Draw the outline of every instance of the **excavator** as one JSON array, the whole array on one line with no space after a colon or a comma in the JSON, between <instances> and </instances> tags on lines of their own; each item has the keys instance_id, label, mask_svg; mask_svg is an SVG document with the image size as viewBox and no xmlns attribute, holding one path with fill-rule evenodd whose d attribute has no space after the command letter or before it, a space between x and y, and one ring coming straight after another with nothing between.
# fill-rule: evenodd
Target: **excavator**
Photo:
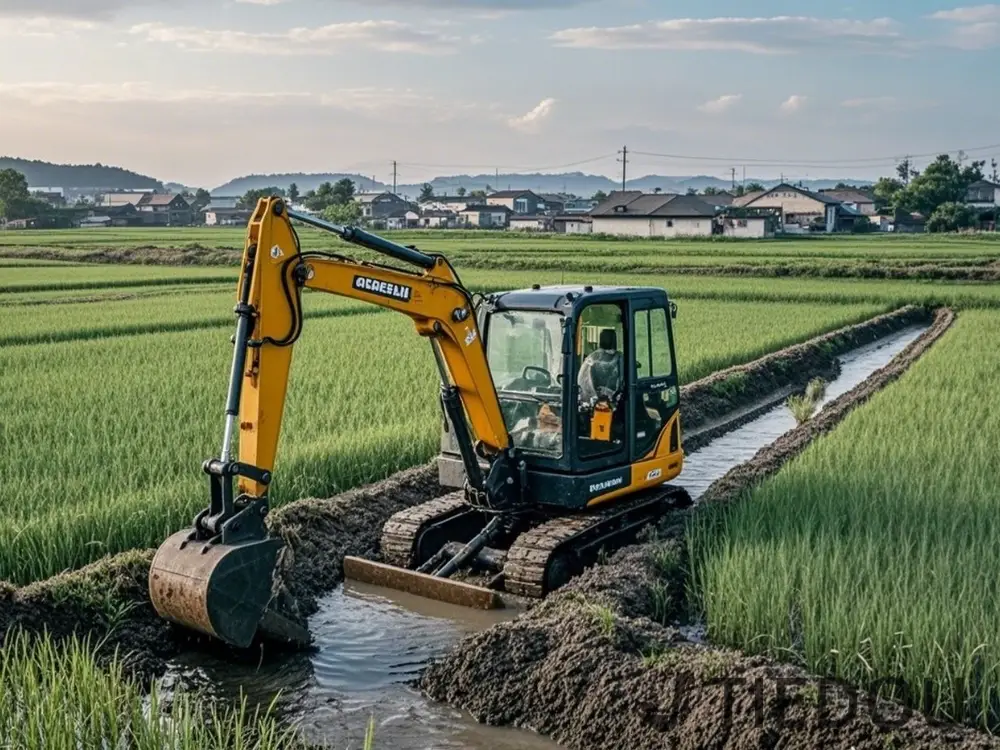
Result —
<instances>
[{"instance_id":1,"label":"excavator","mask_svg":"<svg viewBox=\"0 0 1000 750\"><path fill-rule=\"evenodd\" d=\"M442 450L437 463L442 486L464 489L401 511L383 526L379 561L347 557L344 576L461 605L484 608L504 607L505 595L540 598L557 589L605 554L634 541L642 529L692 500L682 488L668 484L682 469L678 380L672 329L676 308L661 288L559 285L483 295L470 293L445 257L404 246L360 228L334 224L291 210L281 197L261 198L249 222L238 285L233 356L220 454L202 464L210 485L209 501L190 527L169 537L157 551L149 575L150 600L161 617L239 648L248 648L260 632L287 633L295 627L276 607L273 578L283 541L270 535L265 523L294 346L303 330L302 290L332 293L402 313L412 320L417 334L429 340L441 379ZM302 248L294 222L321 229L386 258L378 263Z\"/></svg>"}]
</instances>

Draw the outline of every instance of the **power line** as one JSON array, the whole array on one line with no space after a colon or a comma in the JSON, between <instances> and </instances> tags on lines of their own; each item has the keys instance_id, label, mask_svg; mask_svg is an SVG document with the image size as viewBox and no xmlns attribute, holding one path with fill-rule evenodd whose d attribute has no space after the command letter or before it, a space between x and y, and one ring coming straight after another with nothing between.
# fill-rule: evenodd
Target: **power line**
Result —
<instances>
[{"instance_id":1,"label":"power line","mask_svg":"<svg viewBox=\"0 0 1000 750\"><path fill-rule=\"evenodd\" d=\"M844 159L812 160L765 159L754 157L728 157L688 155L633 151L633 155L671 159L681 161L693 161L743 163L765 166L816 166L859 165L878 163L876 165L897 163L907 158L911 159L933 158L943 153L952 154L994 150L1000 149L1000 143L981 146L916 154Z\"/></svg>"}]
</instances>

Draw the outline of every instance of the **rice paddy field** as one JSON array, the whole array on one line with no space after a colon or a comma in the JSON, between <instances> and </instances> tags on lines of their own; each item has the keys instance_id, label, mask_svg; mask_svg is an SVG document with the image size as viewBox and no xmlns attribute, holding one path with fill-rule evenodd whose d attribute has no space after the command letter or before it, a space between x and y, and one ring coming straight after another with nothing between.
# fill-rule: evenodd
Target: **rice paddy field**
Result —
<instances>
[{"instance_id":1,"label":"rice paddy field","mask_svg":"<svg viewBox=\"0 0 1000 750\"><path fill-rule=\"evenodd\" d=\"M693 605L705 620L711 641L806 664L813 671L866 686L891 678L929 689L926 695L895 695L938 715L993 730L1000 726L1000 609L995 574L999 536L1000 409L993 398L1000 388L1000 283L941 279L839 278L832 268L889 267L984 268L1000 263L1000 243L988 237L868 237L751 242L623 241L468 233L395 235L452 259L469 289L490 291L553 283L635 284L665 287L678 304L677 349L682 383L908 303L958 308L958 323L909 372L732 509L703 516L689 531ZM80 567L109 553L152 546L188 522L208 497L200 461L217 452L229 362L236 269L231 265L108 264L100 254L111 249L166 248L230 250L235 260L243 235L233 229L0 232L0 567L0 579L22 584ZM348 301L308 293L306 328L296 350L274 490L276 503L332 494L425 461L437 451L440 413L433 359L407 319ZM345 250L317 233L302 232L304 248Z\"/></svg>"}]
</instances>

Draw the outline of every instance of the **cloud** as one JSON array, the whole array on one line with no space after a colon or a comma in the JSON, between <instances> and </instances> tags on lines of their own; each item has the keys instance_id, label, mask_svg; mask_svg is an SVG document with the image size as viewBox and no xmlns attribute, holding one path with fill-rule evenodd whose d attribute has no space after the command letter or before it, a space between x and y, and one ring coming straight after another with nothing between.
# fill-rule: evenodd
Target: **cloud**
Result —
<instances>
[{"instance_id":1,"label":"cloud","mask_svg":"<svg viewBox=\"0 0 1000 750\"><path fill-rule=\"evenodd\" d=\"M291 0L235 0L235 2L243 4L250 4L266 6L272 6L291 2Z\"/></svg>"},{"instance_id":2,"label":"cloud","mask_svg":"<svg viewBox=\"0 0 1000 750\"><path fill-rule=\"evenodd\" d=\"M800 111L805 105L807 101L807 97L802 95L792 95L780 105L780 111L787 113L794 113Z\"/></svg>"},{"instance_id":3,"label":"cloud","mask_svg":"<svg viewBox=\"0 0 1000 750\"><path fill-rule=\"evenodd\" d=\"M489 108L476 103L460 101L453 98L441 99L430 94L407 88L365 87L345 88L317 94L309 91L260 91L189 87L172 89L146 81L126 81L126 82L75 84L60 82L0 83L0 99L18 101L37 107L56 105L175 105L194 104L200 107L241 105L266 106L290 105L337 109L363 115L404 112L409 116L436 123L452 121Z\"/></svg>"},{"instance_id":4,"label":"cloud","mask_svg":"<svg viewBox=\"0 0 1000 750\"><path fill-rule=\"evenodd\" d=\"M1000 4L986 4L977 6L961 7L950 10L944 10L933 13L928 17L935 20L950 21L962 23L976 23L994 21L1000 21Z\"/></svg>"},{"instance_id":5,"label":"cloud","mask_svg":"<svg viewBox=\"0 0 1000 750\"><path fill-rule=\"evenodd\" d=\"M508 119L508 125L512 128L525 132L533 133L538 131L545 120L552 114L556 100L553 98L545 98L531 110L523 115Z\"/></svg>"},{"instance_id":6,"label":"cloud","mask_svg":"<svg viewBox=\"0 0 1000 750\"><path fill-rule=\"evenodd\" d=\"M8 18L0 17L0 36L52 37L95 29L98 24L89 21L65 18L31 17L21 18Z\"/></svg>"},{"instance_id":7,"label":"cloud","mask_svg":"<svg viewBox=\"0 0 1000 750\"><path fill-rule=\"evenodd\" d=\"M388 52L426 54L448 54L456 52L461 39L445 33L440 29L421 29L402 22L386 20L337 23L313 28L300 27L281 32L250 32L231 30L220 30L186 26L170 26L160 23L146 23L133 26L129 32L148 41L171 44L189 50L262 55L318 55L335 54L349 47L363 47Z\"/></svg>"},{"instance_id":8,"label":"cloud","mask_svg":"<svg viewBox=\"0 0 1000 750\"><path fill-rule=\"evenodd\" d=\"M355 4L362 3L368 7L375 6L418 7L432 9L442 8L494 12L502 12L514 10L541 10L567 8L595 2L597 0L349 0Z\"/></svg>"},{"instance_id":9,"label":"cloud","mask_svg":"<svg viewBox=\"0 0 1000 750\"><path fill-rule=\"evenodd\" d=\"M558 46L612 50L631 49L647 49L737 51L755 54L786 54L814 50L818 48L884 51L887 45L903 39L896 22L887 18L868 20L834 19L797 16L777 16L751 18L723 17L705 19L677 19L646 22L627 26L607 27L571 28L557 31L550 37Z\"/></svg>"},{"instance_id":10,"label":"cloud","mask_svg":"<svg viewBox=\"0 0 1000 750\"><path fill-rule=\"evenodd\" d=\"M989 48L1000 44L1000 4L988 4L976 6L961 7L950 10L939 11L930 15L929 18L940 21L950 22L953 26L941 42L945 45L966 50L979 50Z\"/></svg>"},{"instance_id":11,"label":"cloud","mask_svg":"<svg viewBox=\"0 0 1000 750\"><path fill-rule=\"evenodd\" d=\"M880 97L871 97L855 98L846 100L841 103L842 107L855 109L868 108L877 108L884 109L894 107L899 101L894 97L886 96Z\"/></svg>"},{"instance_id":12,"label":"cloud","mask_svg":"<svg viewBox=\"0 0 1000 750\"><path fill-rule=\"evenodd\" d=\"M706 102L698 107L700 111L711 114L721 114L727 111L737 104L743 98L743 94L729 94L721 96L716 99Z\"/></svg>"},{"instance_id":13,"label":"cloud","mask_svg":"<svg viewBox=\"0 0 1000 750\"><path fill-rule=\"evenodd\" d=\"M53 17L76 18L91 20L108 20L122 10L139 6L164 6L175 4L167 0L0 0L0 16L43 18Z\"/></svg>"}]
</instances>

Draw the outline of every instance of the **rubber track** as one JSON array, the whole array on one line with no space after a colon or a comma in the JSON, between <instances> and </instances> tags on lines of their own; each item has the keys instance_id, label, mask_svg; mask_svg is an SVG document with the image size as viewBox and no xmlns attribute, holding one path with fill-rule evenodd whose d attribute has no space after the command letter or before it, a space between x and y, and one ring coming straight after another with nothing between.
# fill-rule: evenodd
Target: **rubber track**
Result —
<instances>
[{"instance_id":1,"label":"rubber track","mask_svg":"<svg viewBox=\"0 0 1000 750\"><path fill-rule=\"evenodd\" d=\"M601 510L581 515L572 515L554 519L540 525L520 535L509 550L504 570L506 591L526 597L541 598L546 594L544 586L547 567L558 548L580 533L606 522L639 505L650 503L652 498L648 495L631 501L619 502ZM678 493L679 487L670 487L659 496L668 497Z\"/></svg>"},{"instance_id":2,"label":"rubber track","mask_svg":"<svg viewBox=\"0 0 1000 750\"><path fill-rule=\"evenodd\" d=\"M396 513L384 525L381 538L381 551L384 563L407 568L411 567L414 547L417 538L422 529L430 522L452 514L465 506L464 491L458 491Z\"/></svg>"}]
</instances>

